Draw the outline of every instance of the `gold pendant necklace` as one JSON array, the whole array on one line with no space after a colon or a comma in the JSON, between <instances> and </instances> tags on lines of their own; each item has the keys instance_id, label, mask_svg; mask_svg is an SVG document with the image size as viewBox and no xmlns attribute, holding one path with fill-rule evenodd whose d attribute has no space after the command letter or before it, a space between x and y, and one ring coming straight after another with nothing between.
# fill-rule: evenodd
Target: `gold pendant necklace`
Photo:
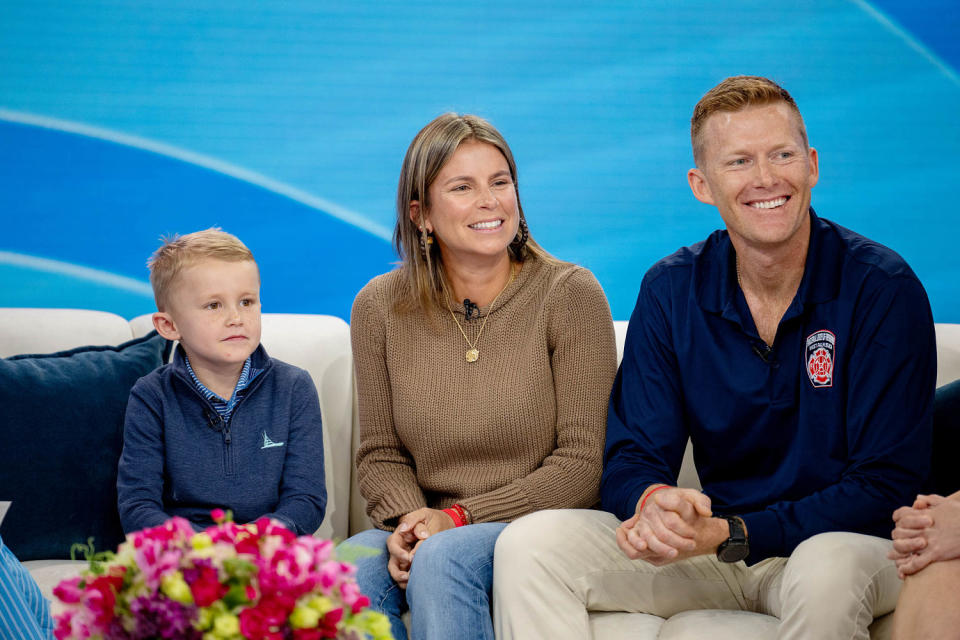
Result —
<instances>
[{"instance_id":1,"label":"gold pendant necklace","mask_svg":"<svg viewBox=\"0 0 960 640\"><path fill-rule=\"evenodd\" d=\"M460 332L470 348L466 351L465 358L468 363L476 362L479 358L479 351L477 347L490 314L490 310L486 316L485 316L475 341L471 342L452 310L448 298L447 302L449 311ZM511 260L510 267L510 276L507 282L487 308L491 310L500 296L513 281L515 274L514 264Z\"/></svg>"}]
</instances>

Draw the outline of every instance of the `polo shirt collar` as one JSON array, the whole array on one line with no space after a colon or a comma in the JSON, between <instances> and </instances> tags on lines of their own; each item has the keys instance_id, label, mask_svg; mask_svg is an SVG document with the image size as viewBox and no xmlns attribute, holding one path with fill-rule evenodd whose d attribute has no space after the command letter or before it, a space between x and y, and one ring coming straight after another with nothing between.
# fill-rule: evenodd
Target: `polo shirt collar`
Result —
<instances>
[{"instance_id":1,"label":"polo shirt collar","mask_svg":"<svg viewBox=\"0 0 960 640\"><path fill-rule=\"evenodd\" d=\"M693 288L699 305L704 311L718 314L739 323L741 316L737 301L740 291L737 280L734 250L727 231L721 230L712 234L704 242L695 263ZM821 303L837 297L844 253L843 242L830 223L819 218L811 207L810 242L804 269L804 274L794 300L784 315L784 320L800 314L807 303Z\"/></svg>"}]
</instances>

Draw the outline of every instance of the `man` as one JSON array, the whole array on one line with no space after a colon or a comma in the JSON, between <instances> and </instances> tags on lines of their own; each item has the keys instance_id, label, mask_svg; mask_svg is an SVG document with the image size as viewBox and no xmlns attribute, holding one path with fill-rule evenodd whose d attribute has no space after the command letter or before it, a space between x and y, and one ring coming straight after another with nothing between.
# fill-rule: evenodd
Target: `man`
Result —
<instances>
[{"instance_id":1,"label":"man","mask_svg":"<svg viewBox=\"0 0 960 640\"><path fill-rule=\"evenodd\" d=\"M704 96L695 108L691 129L695 163L687 177L695 198L717 208L727 228L656 263L644 277L609 406L602 499L606 511L540 512L507 527L496 548L495 601L499 638L589 638L588 610L644 612L666 617L688 609L742 609L780 617L779 638L867 638L870 621L894 608L899 587L896 567L888 558L891 511L913 498L929 470L935 351L932 317L924 290L906 263L893 251L815 215L809 201L818 179L818 160L792 96L767 78L741 76L727 79ZM674 487L688 437L692 442L703 492Z\"/></svg>"}]
</instances>

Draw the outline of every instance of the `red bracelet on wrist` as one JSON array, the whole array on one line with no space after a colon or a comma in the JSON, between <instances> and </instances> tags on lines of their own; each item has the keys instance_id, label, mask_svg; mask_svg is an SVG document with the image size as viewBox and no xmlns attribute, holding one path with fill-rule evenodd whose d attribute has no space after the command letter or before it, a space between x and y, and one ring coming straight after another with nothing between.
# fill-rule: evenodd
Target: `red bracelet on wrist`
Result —
<instances>
[{"instance_id":1,"label":"red bracelet on wrist","mask_svg":"<svg viewBox=\"0 0 960 640\"><path fill-rule=\"evenodd\" d=\"M637 513L641 513L647 501L653 493L662 489L669 488L669 485L661 485L651 490L646 494L641 502L640 507L637 511Z\"/></svg>"},{"instance_id":2,"label":"red bracelet on wrist","mask_svg":"<svg viewBox=\"0 0 960 640\"><path fill-rule=\"evenodd\" d=\"M455 504L450 507L442 510L443 512L450 516L454 524L454 527L460 527L469 523L465 509L460 504Z\"/></svg>"}]
</instances>

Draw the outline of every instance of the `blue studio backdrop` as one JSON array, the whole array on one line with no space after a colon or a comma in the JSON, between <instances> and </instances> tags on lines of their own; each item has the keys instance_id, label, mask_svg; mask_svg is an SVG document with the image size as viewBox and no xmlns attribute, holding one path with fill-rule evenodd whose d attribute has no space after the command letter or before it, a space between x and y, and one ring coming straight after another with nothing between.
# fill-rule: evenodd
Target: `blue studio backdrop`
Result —
<instances>
[{"instance_id":1,"label":"blue studio backdrop","mask_svg":"<svg viewBox=\"0 0 960 640\"><path fill-rule=\"evenodd\" d=\"M144 262L163 235L220 225L248 243L262 266L264 311L328 313L347 318L354 295L370 278L391 268L396 258L390 244L397 176L406 145L424 124L443 111L478 113L503 131L518 160L521 195L533 235L554 255L588 266L603 284L616 319L628 319L643 272L660 257L706 236L722 224L715 210L694 200L684 175L692 163L688 130L691 108L705 91L727 75L748 73L773 77L792 92L804 115L812 144L819 150L821 177L812 199L819 213L892 247L908 260L927 288L938 322L960 322L957 180L960 170L960 11L956 1L844 0L707 2L639 0L599 3L494 1L481 3L206 0L0 0L0 306L78 307L108 310L130 317L154 310Z\"/></svg>"}]
</instances>

